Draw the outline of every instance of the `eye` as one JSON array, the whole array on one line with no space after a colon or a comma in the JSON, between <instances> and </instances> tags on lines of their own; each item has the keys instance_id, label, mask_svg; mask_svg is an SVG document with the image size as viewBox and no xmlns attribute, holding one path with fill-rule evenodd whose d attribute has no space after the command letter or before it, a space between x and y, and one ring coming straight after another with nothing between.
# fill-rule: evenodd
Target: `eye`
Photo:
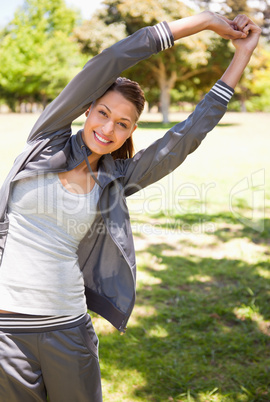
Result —
<instances>
[{"instance_id":1,"label":"eye","mask_svg":"<svg viewBox=\"0 0 270 402\"><path fill-rule=\"evenodd\" d=\"M125 123L119 122L119 125L124 128L125 128L126 130L127 126Z\"/></svg>"},{"instance_id":2,"label":"eye","mask_svg":"<svg viewBox=\"0 0 270 402\"><path fill-rule=\"evenodd\" d=\"M103 110L99 110L99 113L104 116L107 117L108 117L107 113Z\"/></svg>"}]
</instances>

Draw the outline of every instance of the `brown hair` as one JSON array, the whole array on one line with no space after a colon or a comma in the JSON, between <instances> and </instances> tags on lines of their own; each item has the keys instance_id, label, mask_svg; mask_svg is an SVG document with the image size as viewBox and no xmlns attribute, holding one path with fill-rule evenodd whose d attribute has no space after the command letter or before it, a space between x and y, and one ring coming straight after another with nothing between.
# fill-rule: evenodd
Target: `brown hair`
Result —
<instances>
[{"instance_id":1,"label":"brown hair","mask_svg":"<svg viewBox=\"0 0 270 402\"><path fill-rule=\"evenodd\" d=\"M120 77L108 88L109 89L105 92L116 91L122 95L126 99L134 105L136 109L136 122L137 122L144 108L145 100L144 94L141 88L137 82L128 79L124 77ZM133 141L131 135L120 148L116 150L111 154L114 159L126 159L131 158L134 154L134 148Z\"/></svg>"}]
</instances>

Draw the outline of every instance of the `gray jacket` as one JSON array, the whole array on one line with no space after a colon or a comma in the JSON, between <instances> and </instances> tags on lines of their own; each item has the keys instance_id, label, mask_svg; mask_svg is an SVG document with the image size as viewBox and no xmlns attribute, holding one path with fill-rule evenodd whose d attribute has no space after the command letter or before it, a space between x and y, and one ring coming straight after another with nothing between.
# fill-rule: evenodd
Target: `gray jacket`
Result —
<instances>
[{"instance_id":1,"label":"gray jacket","mask_svg":"<svg viewBox=\"0 0 270 402\"><path fill-rule=\"evenodd\" d=\"M85 290L88 308L101 315L115 326L119 331L124 332L135 302L136 262L131 226L125 198L130 195L156 181L171 172L185 160L186 156L197 148L207 133L214 128L225 112L229 96L234 91L223 82L219 81L199 104L187 120L176 125L161 138L144 150L139 151L133 158L125 160L113 160L110 154L103 156L99 163L99 206L100 212L93 226L81 242L78 249L78 258L85 282ZM86 110L93 101L101 96L122 72L136 63L164 49L173 45L173 37L166 22L153 27L144 28L114 45L89 61L81 72L74 78L54 101L46 108L37 121L29 135L25 149L17 158L0 191L0 257L3 253L9 225L7 206L12 181L46 172L61 172L70 170L79 165L91 152L83 143L80 130L76 135L71 135L71 123Z\"/></svg>"}]
</instances>

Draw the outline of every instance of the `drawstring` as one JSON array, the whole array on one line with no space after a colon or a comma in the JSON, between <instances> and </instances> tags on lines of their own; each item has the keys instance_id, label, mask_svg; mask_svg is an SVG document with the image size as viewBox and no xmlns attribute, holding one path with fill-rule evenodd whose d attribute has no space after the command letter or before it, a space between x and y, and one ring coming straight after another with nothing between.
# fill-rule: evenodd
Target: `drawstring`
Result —
<instances>
[{"instance_id":1,"label":"drawstring","mask_svg":"<svg viewBox=\"0 0 270 402\"><path fill-rule=\"evenodd\" d=\"M81 145L81 148L83 152L84 158L87 165L89 171L92 177L98 185L102 188L100 181L98 180L93 172L88 159L85 145L83 145L85 144Z\"/></svg>"}]
</instances>

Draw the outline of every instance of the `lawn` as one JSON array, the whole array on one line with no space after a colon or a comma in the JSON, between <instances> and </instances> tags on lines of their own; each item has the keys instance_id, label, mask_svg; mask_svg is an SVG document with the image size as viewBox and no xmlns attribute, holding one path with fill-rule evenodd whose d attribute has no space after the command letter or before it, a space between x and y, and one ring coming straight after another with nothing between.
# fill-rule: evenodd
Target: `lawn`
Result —
<instances>
[{"instance_id":1,"label":"lawn","mask_svg":"<svg viewBox=\"0 0 270 402\"><path fill-rule=\"evenodd\" d=\"M270 114L238 114L228 113L197 150L174 172L159 182L128 199L130 209L137 253L138 277L136 306L125 335L121 336L103 319L94 315L93 321L100 340L100 360L105 402L114 402L243 401L270 401L270 264L269 253L270 231L270 183L269 179L270 165L269 153L270 145ZM0 115L2 145L0 167L0 183L8 171L13 159L22 147L28 132L37 116L29 115ZM147 115L135 135L136 149L144 148L167 130ZM183 119L187 115L172 116L174 120ZM74 126L74 130L80 129L80 119Z\"/></svg>"}]
</instances>

